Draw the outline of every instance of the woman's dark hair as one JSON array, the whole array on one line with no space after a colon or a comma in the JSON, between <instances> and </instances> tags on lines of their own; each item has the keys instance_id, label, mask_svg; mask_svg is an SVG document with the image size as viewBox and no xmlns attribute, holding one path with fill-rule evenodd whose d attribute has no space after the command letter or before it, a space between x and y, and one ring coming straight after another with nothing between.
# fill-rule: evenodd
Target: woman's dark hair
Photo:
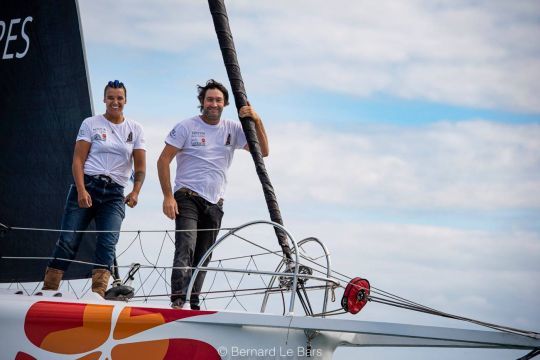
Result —
<instances>
[{"instance_id":1,"label":"woman's dark hair","mask_svg":"<svg viewBox=\"0 0 540 360\"><path fill-rule=\"evenodd\" d=\"M207 81L205 86L203 86L197 85L199 105L199 108L202 112L205 97L207 90L212 89L216 89L220 90L223 94L224 98L224 104L225 106L229 105L229 100L228 102L229 97L228 92L224 85L218 82L213 79L211 79Z\"/></svg>"},{"instance_id":2,"label":"woman's dark hair","mask_svg":"<svg viewBox=\"0 0 540 360\"><path fill-rule=\"evenodd\" d=\"M124 95L127 100L127 90L124 84L118 80L113 80L115 81L109 81L105 87L104 90L104 99L106 95L107 88L122 88L124 91Z\"/></svg>"}]
</instances>

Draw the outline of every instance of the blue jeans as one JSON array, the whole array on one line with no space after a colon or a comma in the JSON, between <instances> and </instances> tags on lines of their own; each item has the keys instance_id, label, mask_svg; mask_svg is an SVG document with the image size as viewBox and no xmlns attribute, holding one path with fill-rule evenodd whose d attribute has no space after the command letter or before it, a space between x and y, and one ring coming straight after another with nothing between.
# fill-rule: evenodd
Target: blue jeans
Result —
<instances>
[{"instance_id":1,"label":"blue jeans","mask_svg":"<svg viewBox=\"0 0 540 360\"><path fill-rule=\"evenodd\" d=\"M78 204L78 195L76 186L72 184L69 189L61 225L61 230L86 230L92 220L94 219L97 231L112 231L97 233L97 238L94 261L97 265L93 268L104 268L110 271L115 257L115 247L118 241L121 224L125 216L125 209L123 187L113 182L109 182L84 175L86 191L91 195L92 203L91 208L80 208ZM53 259L49 263L49 267L65 271L71 262L56 259L60 258L74 260L82 239L83 233L61 232L53 254Z\"/></svg>"},{"instance_id":2,"label":"blue jeans","mask_svg":"<svg viewBox=\"0 0 540 360\"><path fill-rule=\"evenodd\" d=\"M176 232L175 237L175 251L173 265L175 267L192 267L197 266L202 257L206 252L214 243L220 230L208 231L194 231L198 229L220 229L223 213L222 206L217 204L213 204L198 196L191 195L178 191L174 194L178 205L179 213L176 217L176 230L195 230ZM187 270L173 269L171 277L171 302L179 298L185 301L188 287L192 276L192 270ZM190 301L193 304L197 305L199 302L199 294L202 288L206 272L199 272L194 284ZM212 256L209 256L202 266L206 267Z\"/></svg>"}]
</instances>

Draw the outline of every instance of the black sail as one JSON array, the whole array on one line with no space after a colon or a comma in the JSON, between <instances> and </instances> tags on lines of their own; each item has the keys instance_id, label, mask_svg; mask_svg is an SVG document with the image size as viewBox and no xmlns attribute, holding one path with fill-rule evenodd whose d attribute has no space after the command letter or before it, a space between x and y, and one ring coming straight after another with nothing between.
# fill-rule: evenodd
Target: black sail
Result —
<instances>
[{"instance_id":1,"label":"black sail","mask_svg":"<svg viewBox=\"0 0 540 360\"><path fill-rule=\"evenodd\" d=\"M232 35L229 24L225 5L223 0L209 0L209 5L215 28L231 87L237 109L247 105L247 96L242 78ZM279 224L284 225L275 193L268 174L265 167L253 121L249 118L241 118L240 120L248 142L249 147L262 188L270 215L271 220ZM290 250L288 243L286 234L281 230L276 228L276 234L284 255L287 259L291 259Z\"/></svg>"},{"instance_id":2,"label":"black sail","mask_svg":"<svg viewBox=\"0 0 540 360\"><path fill-rule=\"evenodd\" d=\"M13 227L59 229L69 184L72 183L71 164L76 134L83 119L93 114L79 18L76 0L1 0L0 5L0 223ZM0 282L21 281L41 281L47 260L12 260L5 257L47 257L51 255L59 233L35 231L10 230L0 233ZM66 279L86 277L90 268L86 266L73 264L65 275ZM79 254L79 259L92 260L94 241L83 241Z\"/></svg>"}]
</instances>

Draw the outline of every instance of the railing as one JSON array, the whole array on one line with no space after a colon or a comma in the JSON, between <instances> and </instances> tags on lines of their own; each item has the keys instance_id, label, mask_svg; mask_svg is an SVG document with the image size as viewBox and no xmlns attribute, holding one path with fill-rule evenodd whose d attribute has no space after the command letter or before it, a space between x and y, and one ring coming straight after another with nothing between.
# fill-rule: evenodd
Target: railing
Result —
<instances>
[{"instance_id":1,"label":"railing","mask_svg":"<svg viewBox=\"0 0 540 360\"><path fill-rule=\"evenodd\" d=\"M322 311L318 316L324 317L327 311L329 290L340 286L339 280L332 276L330 257L328 250L321 241L312 237L301 240L297 243L291 233L281 225L271 221L261 220L248 222L237 227L221 228L222 231L226 231L207 251L196 266L178 268L169 266L162 266L157 262L161 255L161 249L155 261L150 260L143 254L149 265L137 263L137 269L151 271L145 280L141 278L140 290L154 271L169 269L191 270L193 273L187 290L186 299L191 299L194 283L200 271L219 273L235 273L271 276L270 283L264 282L264 287L260 288L263 299L260 308L260 312L266 312L270 295L279 292L290 291L291 295L288 310L289 315L294 314L295 304L297 296L303 296L297 290L303 290L324 289ZM259 248L264 249L265 253L238 257L250 257L267 254L282 258L274 270L245 269L220 266L222 261L226 261L231 259L214 260L208 264L213 265L218 260L218 266L202 266L213 252L230 238L239 238ZM282 256L281 251L274 251L264 247L262 243L266 238L245 238L238 232L257 225L266 225L284 232L291 241L292 247L293 261L289 260ZM134 237L126 248L117 256L122 256L135 242L142 240L141 234L165 232L161 248L165 242L169 240L174 243L169 234L181 231L192 231L190 230L122 230L118 233L135 233ZM300 252L302 246L309 243L316 243L322 250L326 264L320 264L306 254ZM2 256L2 259L27 260L51 260L50 256ZM8 230L19 231L58 232L73 232L65 230L13 227ZM101 265L91 262L72 259L59 259L72 263L76 263L90 266ZM304 288L305 280L312 279L324 283L318 286ZM137 295L138 289L135 293L135 297L142 297L146 300L151 297L158 298L170 295L155 295L149 294ZM293 279L286 281L286 285L274 286L278 279ZM86 230L74 232L89 233L97 233L106 231ZM307 261L319 266L319 271L305 262ZM305 264L312 270L305 274L301 270L305 270ZM317 276L312 274L313 269L323 275ZM158 278L164 278L164 271L158 273ZM283 312L286 313L286 303L283 299ZM199 229L196 231L206 231L219 229ZM238 291L231 288L232 296ZM115 269L127 267L115 265ZM81 292L88 291L85 286ZM306 311L307 316L314 313ZM190 306L188 301L184 307ZM150 291L154 289L156 282ZM268 265L274 267L273 263Z\"/></svg>"},{"instance_id":2,"label":"railing","mask_svg":"<svg viewBox=\"0 0 540 360\"><path fill-rule=\"evenodd\" d=\"M249 272L251 274L271 275L273 276L268 288L271 288L277 276L284 277L292 277L293 281L290 302L288 315L294 315L295 297L295 292L298 286L299 268L300 264L299 259L299 248L293 236L281 225L271 221L263 220L259 220L250 222L230 230L216 241L207 251L203 256L197 265L194 270L187 290L186 299L190 299L195 281L200 271L240 272L241 273ZM202 266L213 251L219 246L224 243L226 239L243 229L258 224L266 224L279 229L286 233L292 244L294 257L294 271L291 273L277 271L287 263L284 258L275 272L267 271L232 269L222 268L206 267ZM338 287L340 283L330 277L330 263L329 254L325 246L318 240L314 238L303 239L302 244L308 241L315 241L320 244L324 251L327 262L327 278L323 277L301 274L301 278L314 279L326 282L325 289L325 293L323 309L323 313L326 312L328 293L328 283L331 283ZM269 292L267 291L264 298L261 312L264 312L268 298ZM185 308L189 308L187 301L184 305Z\"/></svg>"},{"instance_id":3,"label":"railing","mask_svg":"<svg viewBox=\"0 0 540 360\"><path fill-rule=\"evenodd\" d=\"M298 242L298 248L301 248L301 246L309 242L315 242L320 245L323 250L326 261L327 278L317 278L317 279L334 283L337 287L340 283L334 280L330 279L331 273L331 266L330 255L325 245L318 239L313 237L309 237ZM323 302L322 313L321 317L325 317L325 314L327 310L328 296L328 292L329 288L328 283L325 287L325 290ZM270 292L271 291L266 291L261 307L261 312L265 312ZM284 258L277 267L275 272L279 273L279 277L284 275L281 271L287 265ZM269 289L272 288L277 278L277 275L274 275L271 280L268 286Z\"/></svg>"}]
</instances>

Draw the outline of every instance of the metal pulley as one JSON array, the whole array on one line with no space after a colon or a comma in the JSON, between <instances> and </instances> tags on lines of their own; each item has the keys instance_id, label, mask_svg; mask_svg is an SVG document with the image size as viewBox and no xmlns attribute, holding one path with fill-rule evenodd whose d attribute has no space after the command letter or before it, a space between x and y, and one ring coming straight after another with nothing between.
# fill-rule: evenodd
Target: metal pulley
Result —
<instances>
[{"instance_id":1,"label":"metal pulley","mask_svg":"<svg viewBox=\"0 0 540 360\"><path fill-rule=\"evenodd\" d=\"M298 276L298 285L302 285L307 282L308 278L300 276L303 275L307 275L311 276L313 273L312 269L304 265L299 265ZM293 276L279 276L279 283L281 288L288 289L292 289L293 280ZM290 274L294 273L294 264L290 263L287 267L283 273Z\"/></svg>"},{"instance_id":2,"label":"metal pulley","mask_svg":"<svg viewBox=\"0 0 540 360\"><path fill-rule=\"evenodd\" d=\"M346 311L352 314L358 313L367 303L369 299L370 289L370 285L369 280L358 277L356 277L349 282L345 289L341 302L342 308Z\"/></svg>"},{"instance_id":3,"label":"metal pulley","mask_svg":"<svg viewBox=\"0 0 540 360\"><path fill-rule=\"evenodd\" d=\"M127 301L135 296L135 289L130 285L134 279L135 274L139 271L140 267L140 263L132 263L130 269L123 282L118 278L116 278L112 285L112 287L105 292L105 299L109 300L122 301ZM115 261L116 264L116 258Z\"/></svg>"}]
</instances>

